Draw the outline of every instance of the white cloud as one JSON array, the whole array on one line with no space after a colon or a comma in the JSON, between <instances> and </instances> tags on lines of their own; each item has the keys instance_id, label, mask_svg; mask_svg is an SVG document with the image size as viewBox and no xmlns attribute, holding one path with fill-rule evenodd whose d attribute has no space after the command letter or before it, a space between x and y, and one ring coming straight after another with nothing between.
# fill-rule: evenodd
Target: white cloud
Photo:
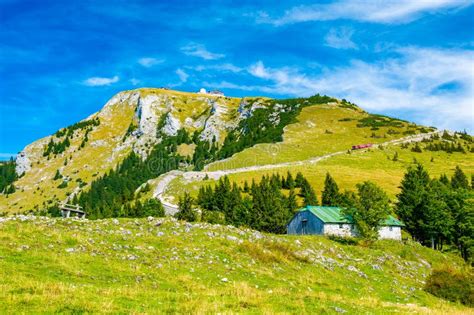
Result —
<instances>
[{"instance_id":1,"label":"white cloud","mask_svg":"<svg viewBox=\"0 0 474 315\"><path fill-rule=\"evenodd\" d=\"M242 71L245 70L241 68L230 63L225 63L223 64L212 65L208 65L188 66L187 68L200 72L204 71L213 70L217 71L228 72L237 73Z\"/></svg>"},{"instance_id":2,"label":"white cloud","mask_svg":"<svg viewBox=\"0 0 474 315\"><path fill-rule=\"evenodd\" d=\"M252 64L249 68L249 72L253 75L260 78L265 78L265 79L269 78L269 74L266 69L262 61L259 61L253 65Z\"/></svg>"},{"instance_id":3,"label":"white cloud","mask_svg":"<svg viewBox=\"0 0 474 315\"><path fill-rule=\"evenodd\" d=\"M474 50L456 50L422 49L414 47L397 49L397 57L372 64L357 60L352 61L349 66L324 69L322 73L315 76L306 75L294 68L268 68L260 61L248 68L249 73L268 82L264 85L250 87L245 85L244 90L253 90L285 95L308 96L317 93L321 93L347 99L354 102L371 111L382 112L403 113L404 118L414 118L419 123L457 130L466 129L472 131L474 119L474 73Z\"/></svg>"},{"instance_id":4,"label":"white cloud","mask_svg":"<svg viewBox=\"0 0 474 315\"><path fill-rule=\"evenodd\" d=\"M266 68L261 60L248 68L249 73L259 78L269 80L275 83L274 87L265 87L263 91L284 94L305 95L308 93L308 89L312 83L312 80L308 79L304 74L300 74L297 69L288 67L274 69ZM280 89L281 89L281 92L275 92Z\"/></svg>"},{"instance_id":5,"label":"white cloud","mask_svg":"<svg viewBox=\"0 0 474 315\"><path fill-rule=\"evenodd\" d=\"M140 58L138 61L138 63L144 67L148 68L153 66L159 64L163 63L165 61L163 59L159 59L150 57L143 57L145 58Z\"/></svg>"},{"instance_id":6,"label":"white cloud","mask_svg":"<svg viewBox=\"0 0 474 315\"><path fill-rule=\"evenodd\" d=\"M342 27L340 28L332 28L325 37L325 44L328 46L339 49L357 49L357 45L352 41L352 35L354 34L354 30L346 27Z\"/></svg>"},{"instance_id":7,"label":"white cloud","mask_svg":"<svg viewBox=\"0 0 474 315\"><path fill-rule=\"evenodd\" d=\"M273 18L264 12L260 12L257 17L257 22L264 23L270 23L276 25L281 25L312 21L324 21L340 19L349 19L367 22L382 23L406 23L417 19L427 13L434 13L442 11L465 8L473 3L469 0L395 0L377 1L341 0L339 1L327 4L304 5L294 7L288 10L280 18Z\"/></svg>"},{"instance_id":8,"label":"white cloud","mask_svg":"<svg viewBox=\"0 0 474 315\"><path fill-rule=\"evenodd\" d=\"M190 43L180 48L182 52L187 55L199 57L206 60L212 60L219 59L225 57L225 55L216 53L209 52L204 45L196 43Z\"/></svg>"},{"instance_id":9,"label":"white cloud","mask_svg":"<svg viewBox=\"0 0 474 315\"><path fill-rule=\"evenodd\" d=\"M142 82L138 79L134 78L133 78L128 81L134 86L138 85L138 84Z\"/></svg>"},{"instance_id":10,"label":"white cloud","mask_svg":"<svg viewBox=\"0 0 474 315\"><path fill-rule=\"evenodd\" d=\"M205 82L202 83L203 86L208 88L212 88L217 89L215 88L224 89L234 89L248 91L257 91L257 90L261 91L263 87L257 86L241 85L232 83L227 81L223 81L215 83L205 81Z\"/></svg>"},{"instance_id":11,"label":"white cloud","mask_svg":"<svg viewBox=\"0 0 474 315\"><path fill-rule=\"evenodd\" d=\"M175 73L177 74L181 82L182 83L186 82L189 77L189 75L183 70L179 68L180 69L177 69Z\"/></svg>"},{"instance_id":12,"label":"white cloud","mask_svg":"<svg viewBox=\"0 0 474 315\"><path fill-rule=\"evenodd\" d=\"M117 76L115 76L111 78L103 77L93 77L89 78L84 81L83 82L84 85L91 86L105 86L110 85L119 81L119 77Z\"/></svg>"}]
</instances>

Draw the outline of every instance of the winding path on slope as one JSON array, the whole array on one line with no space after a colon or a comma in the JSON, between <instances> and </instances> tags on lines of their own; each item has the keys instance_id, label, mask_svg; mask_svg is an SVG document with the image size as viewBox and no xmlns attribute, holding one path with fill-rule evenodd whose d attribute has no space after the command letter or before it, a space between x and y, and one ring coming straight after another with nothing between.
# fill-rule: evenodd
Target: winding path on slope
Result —
<instances>
[{"instance_id":1,"label":"winding path on slope","mask_svg":"<svg viewBox=\"0 0 474 315\"><path fill-rule=\"evenodd\" d=\"M155 190L153 196L161 201L165 209L166 215L174 215L178 210L178 206L165 198L164 194L167 190L170 183L178 177L183 177L183 179L189 182L203 180L206 176L210 179L218 180L222 176L239 173L264 170L270 170L280 168L295 166L300 166L306 164L313 164L329 158L347 153L347 150L344 150L304 160L298 161L286 162L274 164L258 165L246 167L225 170L213 171L191 171L185 172L177 170L171 171L159 177L159 181ZM412 142L419 142L430 137L434 134L439 134L444 131L434 131L434 132L419 134L376 144L376 146L397 145ZM366 149L362 149L361 151L366 151Z\"/></svg>"}]
</instances>

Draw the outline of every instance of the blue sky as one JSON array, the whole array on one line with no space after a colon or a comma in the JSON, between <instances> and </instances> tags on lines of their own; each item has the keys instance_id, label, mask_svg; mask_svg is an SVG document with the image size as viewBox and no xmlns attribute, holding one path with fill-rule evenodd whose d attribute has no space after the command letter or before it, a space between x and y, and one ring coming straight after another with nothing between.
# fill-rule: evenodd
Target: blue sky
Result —
<instances>
[{"instance_id":1,"label":"blue sky","mask_svg":"<svg viewBox=\"0 0 474 315\"><path fill-rule=\"evenodd\" d=\"M175 1L48 1L24 1L0 0L0 157L4 158L16 153L29 143L88 116L97 111L117 92L128 89L167 86L178 90L195 91L202 87L219 89L232 96L262 95L281 98L320 93L347 99L372 112L383 113L437 127L474 132L474 1L457 0L381 1L289 1L276 5L274 1Z\"/></svg>"}]
</instances>

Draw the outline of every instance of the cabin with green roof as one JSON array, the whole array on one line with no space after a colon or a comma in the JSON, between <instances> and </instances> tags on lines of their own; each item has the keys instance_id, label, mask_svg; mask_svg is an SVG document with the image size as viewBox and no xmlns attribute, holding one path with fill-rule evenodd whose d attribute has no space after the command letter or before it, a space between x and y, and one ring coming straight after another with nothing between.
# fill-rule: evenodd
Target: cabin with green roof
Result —
<instances>
[{"instance_id":1,"label":"cabin with green roof","mask_svg":"<svg viewBox=\"0 0 474 315\"><path fill-rule=\"evenodd\" d=\"M358 231L351 217L342 215L342 208L338 207L316 206L306 206L297 212L287 226L287 234L298 234L303 235L307 234L320 235L332 235L346 237L350 236L354 237L358 236ZM379 239L390 239L401 240L401 228L404 224L392 216L388 216L386 220L381 225L379 229Z\"/></svg>"}]
</instances>

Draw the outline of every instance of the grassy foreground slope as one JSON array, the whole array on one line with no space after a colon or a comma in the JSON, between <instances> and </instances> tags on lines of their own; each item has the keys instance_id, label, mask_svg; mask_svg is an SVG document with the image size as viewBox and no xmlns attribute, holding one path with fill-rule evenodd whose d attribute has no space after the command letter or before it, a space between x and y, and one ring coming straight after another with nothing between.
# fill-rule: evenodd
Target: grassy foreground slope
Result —
<instances>
[{"instance_id":1,"label":"grassy foreground slope","mask_svg":"<svg viewBox=\"0 0 474 315\"><path fill-rule=\"evenodd\" d=\"M436 298L423 291L424 281L433 268L448 264L454 268L461 268L463 263L460 258L439 253L415 244L404 245L393 241L379 241L370 248L338 244L323 237L270 236L250 230L201 223L191 224L168 219L80 220L21 216L0 218L0 308L7 313L61 312L66 313L97 312L112 313L175 313L243 312L248 313L305 313L310 314L346 312L350 314L368 313L375 314L399 313L422 314L469 314L471 309Z\"/></svg>"}]
</instances>

